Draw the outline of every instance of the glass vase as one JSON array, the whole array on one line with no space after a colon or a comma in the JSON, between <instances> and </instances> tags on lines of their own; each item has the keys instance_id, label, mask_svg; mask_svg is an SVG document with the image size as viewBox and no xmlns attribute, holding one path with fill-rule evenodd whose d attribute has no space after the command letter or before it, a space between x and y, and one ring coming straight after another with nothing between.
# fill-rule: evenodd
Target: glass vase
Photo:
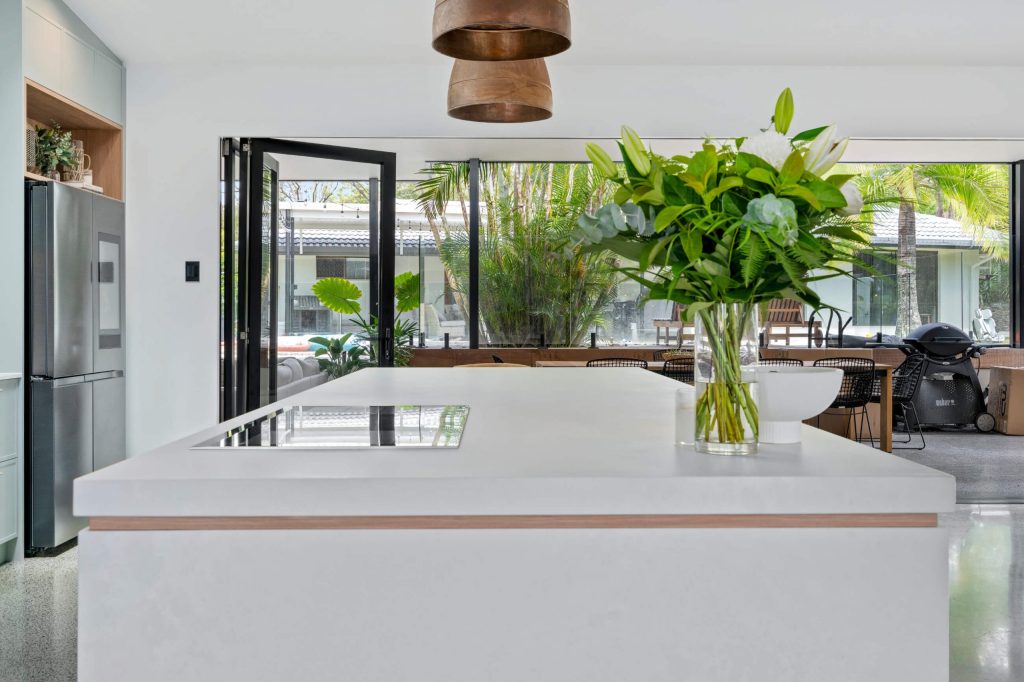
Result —
<instances>
[{"instance_id":1,"label":"glass vase","mask_svg":"<svg viewBox=\"0 0 1024 682\"><path fill-rule=\"evenodd\" d=\"M758 442L758 410L756 394L756 367L758 362L757 309L755 304L733 303L716 303L698 312L695 321L695 383L697 398L695 413L695 449L701 452L725 455L751 455L756 453Z\"/></svg>"}]
</instances>

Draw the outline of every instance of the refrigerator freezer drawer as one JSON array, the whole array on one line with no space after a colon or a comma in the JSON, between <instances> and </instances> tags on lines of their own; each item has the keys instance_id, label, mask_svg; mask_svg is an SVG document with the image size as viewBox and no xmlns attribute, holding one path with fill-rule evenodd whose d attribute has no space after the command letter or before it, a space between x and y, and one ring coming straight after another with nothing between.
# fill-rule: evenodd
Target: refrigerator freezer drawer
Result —
<instances>
[{"instance_id":1,"label":"refrigerator freezer drawer","mask_svg":"<svg viewBox=\"0 0 1024 682\"><path fill-rule=\"evenodd\" d=\"M126 383L124 377L119 377L93 381L93 470L96 471L125 459L126 455L126 428L125 424L126 406Z\"/></svg>"},{"instance_id":2,"label":"refrigerator freezer drawer","mask_svg":"<svg viewBox=\"0 0 1024 682\"><path fill-rule=\"evenodd\" d=\"M55 547L77 536L78 532L86 526L88 520L75 518L72 513L73 482L75 478L91 472L93 468L93 388L91 382L66 383L49 381L31 382L29 391L32 410L29 479L31 522L29 542L32 547L47 548Z\"/></svg>"}]
</instances>

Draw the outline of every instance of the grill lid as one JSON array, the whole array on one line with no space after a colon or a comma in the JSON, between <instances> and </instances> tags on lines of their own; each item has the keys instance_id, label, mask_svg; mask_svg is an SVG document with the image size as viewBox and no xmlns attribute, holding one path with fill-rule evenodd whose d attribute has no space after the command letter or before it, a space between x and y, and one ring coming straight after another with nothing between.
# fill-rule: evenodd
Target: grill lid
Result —
<instances>
[{"instance_id":1,"label":"grill lid","mask_svg":"<svg viewBox=\"0 0 1024 682\"><path fill-rule=\"evenodd\" d=\"M962 330L954 326L942 323L931 323L919 327L911 332L903 341L922 351L938 356L953 356L964 352L973 345L973 340Z\"/></svg>"}]
</instances>

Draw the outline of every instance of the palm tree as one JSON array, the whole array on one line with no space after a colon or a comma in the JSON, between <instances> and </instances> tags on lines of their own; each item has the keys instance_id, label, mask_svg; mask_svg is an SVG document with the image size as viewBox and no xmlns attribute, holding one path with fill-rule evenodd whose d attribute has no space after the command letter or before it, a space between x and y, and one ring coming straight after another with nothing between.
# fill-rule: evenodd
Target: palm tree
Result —
<instances>
[{"instance_id":1,"label":"palm tree","mask_svg":"<svg viewBox=\"0 0 1024 682\"><path fill-rule=\"evenodd\" d=\"M896 335L902 337L921 324L916 281L917 243L916 234L916 212L932 212L937 216L955 218L972 229L983 250L998 254L1006 247L998 232L1008 226L1009 187L1007 169L1003 166L983 164L886 164L860 167L857 171L862 174L858 181L865 196L877 202L888 200L898 204L898 234L896 260L897 272L897 306Z\"/></svg>"},{"instance_id":2,"label":"palm tree","mask_svg":"<svg viewBox=\"0 0 1024 682\"><path fill-rule=\"evenodd\" d=\"M592 326L601 322L602 312L614 297L616 286L621 280L609 255L589 253L568 247L568 239L582 213L596 209L606 198L607 186L588 164L512 163L485 163L481 164L480 295L481 334L488 345L524 345L536 343L541 336L551 345L578 345ZM459 201L464 222L468 226L468 163L441 163L422 171L427 177L416 186L419 203L427 218L445 266L445 276L452 289L461 294L468 286L468 246L464 229L450 226L445 218L448 202ZM458 296L461 305L465 306L465 296Z\"/></svg>"}]
</instances>

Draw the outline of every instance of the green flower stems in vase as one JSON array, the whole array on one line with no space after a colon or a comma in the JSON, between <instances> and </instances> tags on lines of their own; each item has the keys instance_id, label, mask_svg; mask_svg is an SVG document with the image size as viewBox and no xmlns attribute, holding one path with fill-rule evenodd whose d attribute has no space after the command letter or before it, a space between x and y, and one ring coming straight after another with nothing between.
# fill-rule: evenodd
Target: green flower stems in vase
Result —
<instances>
[{"instance_id":1,"label":"green flower stems in vase","mask_svg":"<svg viewBox=\"0 0 1024 682\"><path fill-rule=\"evenodd\" d=\"M758 407L751 389L753 374L744 375L744 368L756 363L756 339L752 338L756 328L756 306L749 304L716 304L698 313L699 328L696 335L696 355L698 395L696 406L696 426L695 439L699 450L727 452L737 449L745 454L756 450L758 431Z\"/></svg>"}]
</instances>

